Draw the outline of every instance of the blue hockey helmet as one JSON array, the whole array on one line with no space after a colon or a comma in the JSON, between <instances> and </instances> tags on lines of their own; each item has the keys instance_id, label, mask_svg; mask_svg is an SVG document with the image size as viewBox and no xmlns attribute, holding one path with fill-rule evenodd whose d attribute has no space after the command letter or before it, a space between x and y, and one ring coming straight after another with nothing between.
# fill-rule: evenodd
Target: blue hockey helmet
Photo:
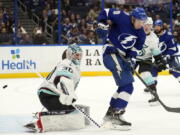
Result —
<instances>
[{"instance_id":1,"label":"blue hockey helmet","mask_svg":"<svg viewBox=\"0 0 180 135\"><path fill-rule=\"evenodd\" d=\"M144 21L148 18L147 17L146 13L144 9L139 7L135 7L137 8L133 9L132 13L131 11L131 16L132 16L136 19Z\"/></svg>"},{"instance_id":2,"label":"blue hockey helmet","mask_svg":"<svg viewBox=\"0 0 180 135\"><path fill-rule=\"evenodd\" d=\"M161 26L162 28L163 24L163 21L159 19L154 22L154 26Z\"/></svg>"}]
</instances>

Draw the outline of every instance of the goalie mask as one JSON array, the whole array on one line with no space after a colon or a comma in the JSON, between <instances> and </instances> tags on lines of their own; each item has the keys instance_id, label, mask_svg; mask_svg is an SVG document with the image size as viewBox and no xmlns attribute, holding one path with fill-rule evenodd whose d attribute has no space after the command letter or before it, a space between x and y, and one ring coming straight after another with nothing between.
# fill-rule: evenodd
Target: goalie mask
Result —
<instances>
[{"instance_id":1,"label":"goalie mask","mask_svg":"<svg viewBox=\"0 0 180 135\"><path fill-rule=\"evenodd\" d=\"M80 64L82 57L82 49L80 48L81 47L76 44L70 44L68 47L66 54L67 52L67 58L72 61L75 65L80 65Z\"/></svg>"}]
</instances>

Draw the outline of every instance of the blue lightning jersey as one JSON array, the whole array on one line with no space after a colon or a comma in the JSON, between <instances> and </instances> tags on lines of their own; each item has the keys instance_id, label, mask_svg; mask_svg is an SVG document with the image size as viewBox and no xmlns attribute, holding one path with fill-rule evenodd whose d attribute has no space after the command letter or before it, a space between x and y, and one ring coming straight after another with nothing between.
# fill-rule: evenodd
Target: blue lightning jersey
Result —
<instances>
[{"instance_id":1,"label":"blue lightning jersey","mask_svg":"<svg viewBox=\"0 0 180 135\"><path fill-rule=\"evenodd\" d=\"M163 31L165 32L160 36L159 37L159 43L160 41L159 46L163 55L169 55L171 56L178 52L178 48L177 45L174 40L172 33L166 30L167 31Z\"/></svg>"},{"instance_id":2,"label":"blue lightning jersey","mask_svg":"<svg viewBox=\"0 0 180 135\"><path fill-rule=\"evenodd\" d=\"M103 23L106 24L107 24L107 20L111 20L112 24L108 34L108 38L115 47L118 48L127 55L128 51L132 50L134 51L141 50L145 41L146 35L143 29L144 28L139 29L135 29L132 23L131 18L129 14L121 10L116 10L112 8L110 9L106 9L102 11L101 12L98 18L98 21Z\"/></svg>"}]
</instances>

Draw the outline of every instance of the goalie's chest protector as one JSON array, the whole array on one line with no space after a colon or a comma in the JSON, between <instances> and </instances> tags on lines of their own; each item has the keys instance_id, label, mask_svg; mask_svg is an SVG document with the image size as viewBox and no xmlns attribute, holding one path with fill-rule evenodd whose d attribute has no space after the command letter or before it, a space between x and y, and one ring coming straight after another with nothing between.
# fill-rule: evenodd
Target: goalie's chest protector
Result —
<instances>
[{"instance_id":1,"label":"goalie's chest protector","mask_svg":"<svg viewBox=\"0 0 180 135\"><path fill-rule=\"evenodd\" d=\"M66 70L72 73L72 78L74 83L74 87L75 86L79 83L81 75L80 74L80 65L75 65L72 61L68 60L65 60L61 63L63 64L57 65L59 66L58 69L61 70Z\"/></svg>"},{"instance_id":2,"label":"goalie's chest protector","mask_svg":"<svg viewBox=\"0 0 180 135\"><path fill-rule=\"evenodd\" d=\"M78 83L79 83L81 75L79 74L81 74L80 71L80 66L78 65L73 64L72 66L73 72L73 79L75 87Z\"/></svg>"}]
</instances>

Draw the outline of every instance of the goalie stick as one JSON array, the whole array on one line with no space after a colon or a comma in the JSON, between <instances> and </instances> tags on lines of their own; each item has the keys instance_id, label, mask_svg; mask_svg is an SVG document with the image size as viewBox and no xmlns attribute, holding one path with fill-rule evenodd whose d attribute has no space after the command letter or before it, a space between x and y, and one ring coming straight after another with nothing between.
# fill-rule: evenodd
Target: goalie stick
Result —
<instances>
[{"instance_id":1,"label":"goalie stick","mask_svg":"<svg viewBox=\"0 0 180 135\"><path fill-rule=\"evenodd\" d=\"M93 123L96 127L101 128L101 126L87 114L81 109L77 106L73 104L71 105L77 110L89 120ZM56 87L47 81L39 72L34 69L33 70L31 66L28 62L27 60L26 63L28 67L29 68L34 72L42 79L48 84L49 84L57 91L58 91Z\"/></svg>"},{"instance_id":2,"label":"goalie stick","mask_svg":"<svg viewBox=\"0 0 180 135\"><path fill-rule=\"evenodd\" d=\"M180 113L180 107L175 108L167 106L168 105L165 105L159 97L157 93L154 93L152 89L146 84L139 74L135 71L133 67L132 66L133 71L144 85L149 89L151 94L155 96L159 102L163 107L165 110L169 112ZM122 56L118 49L117 48L118 52L118 53L125 62L128 62L128 60ZM111 55L113 59L116 64L117 65L118 65L117 60L118 62L117 58L112 55Z\"/></svg>"}]
</instances>

